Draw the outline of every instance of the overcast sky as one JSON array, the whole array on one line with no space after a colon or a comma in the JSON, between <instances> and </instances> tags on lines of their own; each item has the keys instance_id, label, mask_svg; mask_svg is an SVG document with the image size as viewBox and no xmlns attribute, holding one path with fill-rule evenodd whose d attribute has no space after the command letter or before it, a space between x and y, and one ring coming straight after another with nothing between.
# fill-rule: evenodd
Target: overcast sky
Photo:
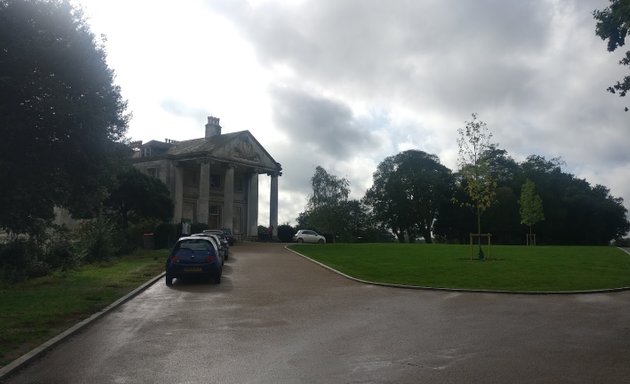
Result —
<instances>
[{"instance_id":1,"label":"overcast sky","mask_svg":"<svg viewBox=\"0 0 630 384\"><path fill-rule=\"evenodd\" d=\"M330 173L350 180L351 197L360 199L371 185L373 172L384 158L412 148L437 155L447 167L457 170L457 132L475 111L493 133L493 140L519 162L532 154L562 158L566 163L564 170L592 183L605 185L630 208L630 112L624 113L623 107L630 104L630 97L620 98L604 90L628 73L628 69L617 64L624 52L607 53L605 42L595 35L592 10L607 7L609 0L419 0L207 1L195 0L177 1L80 0L94 33L106 35L107 59L133 115L127 136L135 140L184 140L202 137L208 114L220 118L224 133L248 129L284 168L280 183L279 223L293 223L306 204L316 166L321 165ZM269 177L261 176L260 225L268 224Z\"/></svg>"}]
</instances>

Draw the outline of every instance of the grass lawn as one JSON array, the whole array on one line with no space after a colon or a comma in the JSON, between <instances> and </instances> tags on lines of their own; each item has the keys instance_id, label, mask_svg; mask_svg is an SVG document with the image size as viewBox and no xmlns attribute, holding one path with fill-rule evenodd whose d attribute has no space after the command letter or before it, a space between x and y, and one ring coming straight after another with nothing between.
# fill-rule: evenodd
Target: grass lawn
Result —
<instances>
[{"instance_id":1,"label":"grass lawn","mask_svg":"<svg viewBox=\"0 0 630 384\"><path fill-rule=\"evenodd\" d=\"M127 256L119 257L103 263L83 266L72 271L58 272L48 276L13 285L0 286L0 366L4 366L16 358L45 341L55 336L80 321L99 311L163 271L167 250L146 251L142 250Z\"/></svg>"},{"instance_id":2,"label":"grass lawn","mask_svg":"<svg viewBox=\"0 0 630 384\"><path fill-rule=\"evenodd\" d=\"M492 259L478 261L475 257L470 261L470 247L466 245L422 244L357 244L291 245L290 248L355 278L376 282L447 288L477 289L519 291L569 291L630 287L630 255L614 247L596 246L492 246Z\"/></svg>"}]
</instances>

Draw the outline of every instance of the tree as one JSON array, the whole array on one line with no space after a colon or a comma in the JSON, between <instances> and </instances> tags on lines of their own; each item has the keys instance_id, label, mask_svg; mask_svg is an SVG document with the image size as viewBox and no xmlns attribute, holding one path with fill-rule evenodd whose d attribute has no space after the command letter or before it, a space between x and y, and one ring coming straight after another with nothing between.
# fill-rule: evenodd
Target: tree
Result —
<instances>
[{"instance_id":1,"label":"tree","mask_svg":"<svg viewBox=\"0 0 630 384\"><path fill-rule=\"evenodd\" d=\"M418 150L409 150L387 158L380 164L373 176L373 186L367 191L365 201L372 206L374 216L378 220L388 225L401 240L403 231L412 239L417 232L423 236L426 242L431 243L433 227L441 208L451 198L453 181L450 170L441 164L438 157Z\"/></svg>"},{"instance_id":2,"label":"tree","mask_svg":"<svg viewBox=\"0 0 630 384\"><path fill-rule=\"evenodd\" d=\"M610 0L610 5L603 10L594 10L593 15L597 21L595 33L603 40L608 40L607 45L607 51L612 52L618 48L624 46L626 37L630 32L630 0ZM620 97L624 97L630 88L630 76L626 76L620 81L606 89L613 94L618 93ZM624 65L630 65L630 51L627 51L624 57L620 60L619 64ZM627 106L624 110L628 111Z\"/></svg>"},{"instance_id":3,"label":"tree","mask_svg":"<svg viewBox=\"0 0 630 384\"><path fill-rule=\"evenodd\" d=\"M520 242L522 238L520 231L522 227L520 223L519 216L518 196L522 183L522 175L518 163L509 156L506 150L500 149L495 145L491 145L491 147L482 153L482 159L487 162L492 179L496 182L495 200L493 204L483 213L481 223L482 227L486 228L486 232L492 233L492 242L511 243L515 244Z\"/></svg>"},{"instance_id":4,"label":"tree","mask_svg":"<svg viewBox=\"0 0 630 384\"><path fill-rule=\"evenodd\" d=\"M109 196L105 202L106 207L114 213L123 228L126 228L130 222L134 223L144 219L152 219L163 222L171 219L173 214L173 204L168 189L164 183L158 179L145 174L134 167L128 166L122 168L116 176L116 181L110 190Z\"/></svg>"},{"instance_id":5,"label":"tree","mask_svg":"<svg viewBox=\"0 0 630 384\"><path fill-rule=\"evenodd\" d=\"M333 237L333 242L335 242L335 236L343 230L345 220L344 216L345 208L345 204L348 200L349 191L349 181L345 178L340 178L327 172L323 167L317 165L315 173L311 180L313 192L309 199L307 211L300 214L301 220L308 223L323 232L330 233Z\"/></svg>"},{"instance_id":6,"label":"tree","mask_svg":"<svg viewBox=\"0 0 630 384\"><path fill-rule=\"evenodd\" d=\"M531 179L536 185L536 189L542 200L544 209L545 221L537 226L537 233L545 237L545 242L552 244L608 244L611 240L622 237L630 228L630 224L627 219L627 210L623 205L623 199L611 196L608 188L600 185L593 187L585 180L576 177L561 170L562 161L558 158L547 160L543 157L531 155L521 165L522 172L526 178Z\"/></svg>"},{"instance_id":7,"label":"tree","mask_svg":"<svg viewBox=\"0 0 630 384\"><path fill-rule=\"evenodd\" d=\"M521 222L529 227L529 236L533 236L532 228L535 224L545 219L541 197L535 192L535 183L528 179L522 186L521 193L519 201Z\"/></svg>"},{"instance_id":8,"label":"tree","mask_svg":"<svg viewBox=\"0 0 630 384\"><path fill-rule=\"evenodd\" d=\"M34 232L40 224L53 220L53 206L65 206L74 214L88 215L95 212L106 195L106 186L114 171L112 162L118 147L114 143L122 139L127 127L126 103L122 99L119 88L113 84L114 73L107 67L105 50L91 32L81 13L66 0L49 1L29 0L0 0L0 109L0 206L0 227L15 233Z\"/></svg>"},{"instance_id":9,"label":"tree","mask_svg":"<svg viewBox=\"0 0 630 384\"><path fill-rule=\"evenodd\" d=\"M479 255L480 259L484 258L481 246L481 216L484 211L494 203L496 188L496 182L492 176L490 167L488 161L483 157L483 153L493 148L493 146L490 142L492 135L489 131L486 123L478 119L477 113L472 113L472 120L467 122L464 128L458 129L458 137L457 141L459 149L459 154L458 163L465 182L465 189L472 202L472 205L476 212L477 220L477 232L479 243Z\"/></svg>"}]
</instances>

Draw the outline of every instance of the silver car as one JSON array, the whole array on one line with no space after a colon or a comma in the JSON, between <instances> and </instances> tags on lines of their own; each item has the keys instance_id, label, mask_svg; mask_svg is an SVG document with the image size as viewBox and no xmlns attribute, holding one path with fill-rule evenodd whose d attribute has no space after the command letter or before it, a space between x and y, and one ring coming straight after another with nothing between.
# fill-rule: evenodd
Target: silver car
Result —
<instances>
[{"instance_id":1,"label":"silver car","mask_svg":"<svg viewBox=\"0 0 630 384\"><path fill-rule=\"evenodd\" d=\"M205 233L198 233L190 235L190 237L204 237L209 239L213 244L217 250L221 258L223 264L228 257L228 249L224 247L219 238L219 237L213 234L207 233L203 232Z\"/></svg>"},{"instance_id":2,"label":"silver car","mask_svg":"<svg viewBox=\"0 0 630 384\"><path fill-rule=\"evenodd\" d=\"M293 236L293 241L300 243L317 243L322 244L326 243L325 237L312 230L300 230Z\"/></svg>"}]
</instances>

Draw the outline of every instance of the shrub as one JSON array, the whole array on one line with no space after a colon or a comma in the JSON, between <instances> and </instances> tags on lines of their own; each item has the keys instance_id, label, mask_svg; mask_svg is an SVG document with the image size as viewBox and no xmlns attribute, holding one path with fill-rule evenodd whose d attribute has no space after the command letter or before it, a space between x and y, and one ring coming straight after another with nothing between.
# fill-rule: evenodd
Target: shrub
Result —
<instances>
[{"instance_id":1,"label":"shrub","mask_svg":"<svg viewBox=\"0 0 630 384\"><path fill-rule=\"evenodd\" d=\"M51 266L43 261L37 260L32 262L29 266L27 270L27 274L28 278L32 278L43 277L49 274L51 270Z\"/></svg>"},{"instance_id":2,"label":"shrub","mask_svg":"<svg viewBox=\"0 0 630 384\"><path fill-rule=\"evenodd\" d=\"M268 227L262 226L263 225L258 225L257 228L257 233L258 239L259 241L263 241L268 239Z\"/></svg>"},{"instance_id":3,"label":"shrub","mask_svg":"<svg viewBox=\"0 0 630 384\"><path fill-rule=\"evenodd\" d=\"M125 246L124 253L129 253L135 249L143 246L143 238L144 234L149 233L153 233L157 224L154 220L143 220L136 223L130 223L125 233Z\"/></svg>"},{"instance_id":4,"label":"shrub","mask_svg":"<svg viewBox=\"0 0 630 384\"><path fill-rule=\"evenodd\" d=\"M295 235L296 231L294 228L287 224L283 224L278 226L277 232L279 240L283 242L291 242L294 235Z\"/></svg>"},{"instance_id":5,"label":"shrub","mask_svg":"<svg viewBox=\"0 0 630 384\"><path fill-rule=\"evenodd\" d=\"M164 249L172 247L178 238L179 238L181 226L177 224L163 223L156 226L153 232L154 240L154 245L156 249Z\"/></svg>"},{"instance_id":6,"label":"shrub","mask_svg":"<svg viewBox=\"0 0 630 384\"><path fill-rule=\"evenodd\" d=\"M39 258L40 252L34 242L22 239L17 239L6 244L0 245L0 279L5 283L13 283L25 280L28 276L29 268L31 264Z\"/></svg>"},{"instance_id":7,"label":"shrub","mask_svg":"<svg viewBox=\"0 0 630 384\"><path fill-rule=\"evenodd\" d=\"M66 270L75 267L80 261L80 257L77 253L77 246L72 242L70 231L64 226L54 226L48 235L48 238L43 248L42 261L49 265L53 269L59 269Z\"/></svg>"},{"instance_id":8,"label":"shrub","mask_svg":"<svg viewBox=\"0 0 630 384\"><path fill-rule=\"evenodd\" d=\"M78 253L81 258L87 261L94 261L107 260L117 254L120 248L117 245L117 240L120 240L119 236L110 220L101 216L96 219L82 224L79 233Z\"/></svg>"}]
</instances>

